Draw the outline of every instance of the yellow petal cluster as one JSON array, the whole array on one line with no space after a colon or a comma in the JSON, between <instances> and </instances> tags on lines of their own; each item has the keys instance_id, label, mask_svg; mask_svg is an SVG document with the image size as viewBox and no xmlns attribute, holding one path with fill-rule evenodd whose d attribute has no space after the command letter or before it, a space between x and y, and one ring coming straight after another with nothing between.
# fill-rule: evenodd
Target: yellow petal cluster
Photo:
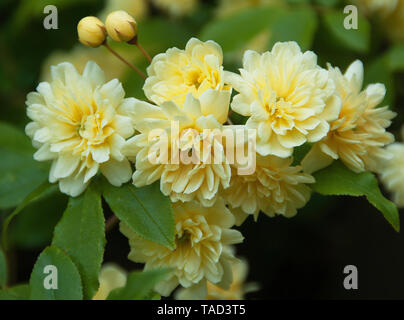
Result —
<instances>
[{"instance_id":1,"label":"yellow petal cluster","mask_svg":"<svg viewBox=\"0 0 404 320\"><path fill-rule=\"evenodd\" d=\"M390 160L386 161L381 164L380 177L382 182L388 191L390 191L393 195L393 200L400 208L404 207L404 143L396 142L386 147L387 151L392 154L392 158ZM404 126L401 131L402 135L402 139L404 140Z\"/></svg>"},{"instance_id":2,"label":"yellow petal cluster","mask_svg":"<svg viewBox=\"0 0 404 320\"><path fill-rule=\"evenodd\" d=\"M174 250L145 239L130 230L125 224L121 224L121 232L128 237L131 250L128 258L135 262L145 263L145 270L170 267L174 269L170 277L156 286L155 290L163 296L168 296L179 285L190 289L196 298L202 298L206 296L206 283L210 282L227 289L232 281L232 276L230 264L235 259L230 250L226 250L227 246L242 242L243 238L240 232L230 229L234 224L234 217L226 207L222 200L218 200L212 207L206 208L196 202L178 203L173 205L175 224L176 246Z\"/></svg>"},{"instance_id":3,"label":"yellow petal cluster","mask_svg":"<svg viewBox=\"0 0 404 320\"><path fill-rule=\"evenodd\" d=\"M139 134L128 140L125 147L125 154L136 163L136 170L133 175L133 184L138 187L150 184L160 179L160 186L163 193L171 198L172 202L197 200L205 206L210 206L216 201L219 187L228 188L231 173L230 166L226 159L226 153L225 146L220 139L215 139L216 132L221 131L226 120L229 106L230 91L226 97L219 92L211 89L206 91L197 99L189 93L182 108L172 101L165 102L158 106L137 100L133 109L126 111L132 116L135 127ZM172 141L179 141L179 153L197 157L197 161L191 162L186 161L171 152ZM201 149L200 153L194 148L195 141L205 141L209 143L210 148ZM150 139L151 130L161 130L167 134L167 138L161 137ZM150 161L149 155L155 154L161 144L167 147L156 156L156 161ZM172 132L172 121L178 121L178 132ZM219 158L220 162L214 163L215 153ZM177 163L171 159L178 159Z\"/></svg>"},{"instance_id":4,"label":"yellow petal cluster","mask_svg":"<svg viewBox=\"0 0 404 320\"><path fill-rule=\"evenodd\" d=\"M203 42L195 38L191 38L188 42L184 50L173 48L169 49L164 53L159 54L154 57L151 64L147 69L148 77L143 88L147 98L157 104L160 104L166 101L173 101L182 106L188 93L192 93L196 98L209 89L213 89L221 91L227 91L230 89L224 84L223 67L223 55L221 47L216 43L212 41Z\"/></svg>"},{"instance_id":5,"label":"yellow petal cluster","mask_svg":"<svg viewBox=\"0 0 404 320\"><path fill-rule=\"evenodd\" d=\"M127 272L117 265L112 263L108 263L103 265L99 274L99 284L100 282L99 288L97 292L93 298L93 300L106 300L111 291L118 288L125 286L127 281Z\"/></svg>"},{"instance_id":6,"label":"yellow petal cluster","mask_svg":"<svg viewBox=\"0 0 404 320\"><path fill-rule=\"evenodd\" d=\"M274 156L257 156L256 169L252 175L237 175L237 170L233 166L230 187L222 191L223 197L237 217L237 224L239 224L249 215L254 215L256 219L260 211L272 217L278 214L288 217L294 216L299 208L301 208L307 203L310 198L311 191L307 184L314 183L314 178L310 175L303 172L301 166L292 166L293 158L281 158Z\"/></svg>"},{"instance_id":7,"label":"yellow petal cluster","mask_svg":"<svg viewBox=\"0 0 404 320\"><path fill-rule=\"evenodd\" d=\"M248 273L248 262L243 259L239 260L236 260L231 263L232 274L233 276L233 280L230 286L227 290L220 287L209 282L207 284L207 295L203 300L245 300L245 294L250 292L257 291L259 287L256 283L245 283ZM178 300L191 300L195 298L192 291L193 290L182 288L176 292L175 297Z\"/></svg>"},{"instance_id":8,"label":"yellow petal cluster","mask_svg":"<svg viewBox=\"0 0 404 320\"><path fill-rule=\"evenodd\" d=\"M357 172L368 170L377 172L381 163L391 158L390 154L382 147L394 141L394 136L385 129L391 125L391 119L396 115L386 107L378 107L385 95L385 87L381 84L372 84L362 91L363 77L364 72L362 63L358 60L349 66L345 74L341 73L340 69L329 66L330 75L336 85L336 90L342 100L343 104L338 119L332 122L330 131L325 139L315 144L303 161L302 164L307 172L313 172L330 164L333 160L340 159L351 170Z\"/></svg>"},{"instance_id":9,"label":"yellow petal cluster","mask_svg":"<svg viewBox=\"0 0 404 320\"><path fill-rule=\"evenodd\" d=\"M76 196L83 192L90 181L100 170L112 185L119 186L131 179L131 167L128 161L121 152L125 142L134 132L130 118L122 112L122 108L133 103L133 99L124 99L125 93L119 81L115 79L105 83L103 71L93 62L88 62L85 68L83 74L79 74L73 65L69 63L62 63L51 68L52 78L51 83L43 82L38 85L36 92L29 93L27 97L27 115L32 121L26 127L26 134L32 138L34 146L38 149L34 156L35 160L42 161L52 160L49 178L50 183L59 181L60 191L71 196Z\"/></svg>"},{"instance_id":10,"label":"yellow petal cluster","mask_svg":"<svg viewBox=\"0 0 404 320\"><path fill-rule=\"evenodd\" d=\"M231 106L234 111L245 116L249 116L245 127L257 130L257 152L262 155L275 155L281 157L290 157L294 148L308 142L317 142L327 135L329 128L329 121L337 119L341 106L341 101L335 93L335 85L329 77L328 72L317 65L317 57L313 52L309 51L303 53L296 42L276 43L271 51L260 54L250 50L245 53L243 60L243 67L240 71L240 75L226 72L226 80L240 93L234 97Z\"/></svg>"}]
</instances>

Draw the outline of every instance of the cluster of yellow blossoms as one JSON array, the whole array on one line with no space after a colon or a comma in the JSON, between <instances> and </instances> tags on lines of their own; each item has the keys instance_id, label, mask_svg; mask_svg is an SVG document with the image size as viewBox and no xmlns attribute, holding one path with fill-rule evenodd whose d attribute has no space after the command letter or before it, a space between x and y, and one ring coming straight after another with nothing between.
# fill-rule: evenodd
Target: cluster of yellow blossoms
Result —
<instances>
[{"instance_id":1,"label":"cluster of yellow blossoms","mask_svg":"<svg viewBox=\"0 0 404 320\"><path fill-rule=\"evenodd\" d=\"M383 147L393 141L393 136L385 130L395 115L387 107L377 108L386 93L383 84L372 84L362 91L363 65L356 60L343 75L338 68L323 69L317 63L317 57L312 51L302 52L296 42L276 43L271 52L246 51L239 74L224 71L222 48L213 41L202 42L192 37L183 50L174 48L155 56L147 70L147 77L143 89L150 102L127 97L117 78L105 83L104 74L95 63L89 61L81 75L72 64L64 63L52 67L52 81L40 83L36 92L30 93L27 99L29 122L25 130L38 150L34 156L37 161L53 160L48 180L59 183L61 191L72 196L80 195L97 172L102 173L112 185L118 186L131 180L138 188L159 181L162 193L170 197L174 213L176 249L172 250L143 238L121 223L121 231L128 237L131 248L129 259L145 264L145 269L173 267L172 275L154 289L166 297L179 285L186 289L178 296L203 298L209 295L207 288L214 285L219 291L231 288L233 264L238 263L231 246L243 242L243 235L232 226L242 223L248 215L258 216L260 211L269 216L282 215L290 218L309 201L311 191L309 184L316 182L311 173L328 165L338 158L354 171L377 170L379 163L392 158L391 153ZM228 139L216 139L215 134L230 129L256 132L256 150L246 156L256 159L254 172L240 174L242 164L228 160L229 149L234 148ZM198 162L172 161L172 148L161 154L160 144L178 140L180 152L191 155L195 152L192 142L196 139L213 147L209 156L220 155L220 161L213 162L203 155ZM114 21L95 29L87 28L81 41L91 45L92 30L96 30L96 37L105 31L114 39L130 41L124 34L134 30L134 24L121 12L127 24ZM293 151L307 142L314 145L300 165L293 165ZM245 125L233 125L229 117L230 110L249 118ZM150 154L170 161L150 162ZM165 138L150 135L154 129L165 133ZM174 121L178 126L173 134L172 128ZM238 93L231 99L232 89ZM137 170L132 172L131 161Z\"/></svg>"}]
</instances>

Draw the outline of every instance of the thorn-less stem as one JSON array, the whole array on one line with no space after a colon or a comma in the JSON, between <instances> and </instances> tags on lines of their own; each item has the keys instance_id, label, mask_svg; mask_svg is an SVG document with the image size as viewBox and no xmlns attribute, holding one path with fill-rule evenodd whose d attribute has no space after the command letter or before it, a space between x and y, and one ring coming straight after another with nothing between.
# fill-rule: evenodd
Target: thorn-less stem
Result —
<instances>
[{"instance_id":1,"label":"thorn-less stem","mask_svg":"<svg viewBox=\"0 0 404 320\"><path fill-rule=\"evenodd\" d=\"M136 42L136 45L142 53L146 58L150 64L152 61L152 60L150 56L146 51L139 43L140 42Z\"/></svg>"},{"instance_id":2,"label":"thorn-less stem","mask_svg":"<svg viewBox=\"0 0 404 320\"><path fill-rule=\"evenodd\" d=\"M116 224L117 223L119 222L118 218L114 215L113 215L106 221L105 228L105 232L107 233L112 230L112 229Z\"/></svg>"},{"instance_id":3,"label":"thorn-less stem","mask_svg":"<svg viewBox=\"0 0 404 320\"><path fill-rule=\"evenodd\" d=\"M145 80L146 80L146 77L144 73L138 68L129 62L120 55L113 49L109 46L107 42L106 41L103 45L115 56L136 72Z\"/></svg>"},{"instance_id":4,"label":"thorn-less stem","mask_svg":"<svg viewBox=\"0 0 404 320\"><path fill-rule=\"evenodd\" d=\"M141 46L138 40L138 39L137 35L136 37L127 43L132 44L133 44L137 46L137 47L146 58L150 64L152 61L152 59L145 49Z\"/></svg>"}]
</instances>

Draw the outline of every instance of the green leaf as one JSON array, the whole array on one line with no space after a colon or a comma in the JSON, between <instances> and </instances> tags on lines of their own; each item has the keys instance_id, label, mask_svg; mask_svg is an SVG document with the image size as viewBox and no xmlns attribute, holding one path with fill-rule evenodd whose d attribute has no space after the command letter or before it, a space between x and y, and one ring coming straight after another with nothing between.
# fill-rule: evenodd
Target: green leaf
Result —
<instances>
[{"instance_id":1,"label":"green leaf","mask_svg":"<svg viewBox=\"0 0 404 320\"><path fill-rule=\"evenodd\" d=\"M3 224L2 229L2 241L3 247L6 251L8 247L7 239L7 235L8 227L13 218L17 215L31 202L36 200L45 194L52 186L49 182L46 181L43 183L29 194L24 200L6 219Z\"/></svg>"},{"instance_id":2,"label":"green leaf","mask_svg":"<svg viewBox=\"0 0 404 320\"><path fill-rule=\"evenodd\" d=\"M372 61L367 65L365 67L364 84L365 86L372 83L383 83L386 87L386 95L380 106L388 105L393 108L395 99L395 83L394 78L388 63L389 63L385 56L382 56Z\"/></svg>"},{"instance_id":3,"label":"green leaf","mask_svg":"<svg viewBox=\"0 0 404 320\"><path fill-rule=\"evenodd\" d=\"M14 246L24 249L31 249L42 248L49 245L51 243L55 226L62 217L64 211L67 205L68 197L60 192L55 192L57 190L57 186L55 186L49 190L54 192L52 193L47 192L45 196L31 203L18 215L14 219L9 230L9 242Z\"/></svg>"},{"instance_id":4,"label":"green leaf","mask_svg":"<svg viewBox=\"0 0 404 320\"><path fill-rule=\"evenodd\" d=\"M301 164L301 162L305 156L310 150L312 146L312 143L306 143L302 145L294 148L293 155L293 165L296 166Z\"/></svg>"},{"instance_id":5,"label":"green leaf","mask_svg":"<svg viewBox=\"0 0 404 320\"><path fill-rule=\"evenodd\" d=\"M37 300L80 300L83 298L82 285L79 272L75 265L68 255L59 248L55 246L50 246L43 251L38 258L34 266L30 279L30 286L31 288L30 299ZM45 289L46 277L52 275L44 273L46 266L55 266L57 269L57 289ZM74 237L74 233L70 236Z\"/></svg>"},{"instance_id":6,"label":"green leaf","mask_svg":"<svg viewBox=\"0 0 404 320\"><path fill-rule=\"evenodd\" d=\"M7 265L6 258L4 253L0 248L0 287L4 287L6 285L7 281Z\"/></svg>"},{"instance_id":7,"label":"green leaf","mask_svg":"<svg viewBox=\"0 0 404 320\"><path fill-rule=\"evenodd\" d=\"M341 1L339 0L315 0L315 4L316 3L320 5L327 6L335 6Z\"/></svg>"},{"instance_id":8,"label":"green leaf","mask_svg":"<svg viewBox=\"0 0 404 320\"><path fill-rule=\"evenodd\" d=\"M108 296L107 300L151 300L158 299L158 296L152 291L156 284L165 279L171 271L170 269L160 269L158 270L150 270L141 272L137 271L133 272L128 275L127 283L124 287L113 290Z\"/></svg>"},{"instance_id":9,"label":"green leaf","mask_svg":"<svg viewBox=\"0 0 404 320\"><path fill-rule=\"evenodd\" d=\"M348 16L341 10L336 11L328 11L323 15L325 26L338 42L345 47L354 51L358 53L364 53L368 52L370 45L370 23L362 16L358 14L358 29L348 29L350 30L344 28L344 19Z\"/></svg>"},{"instance_id":10,"label":"green leaf","mask_svg":"<svg viewBox=\"0 0 404 320\"><path fill-rule=\"evenodd\" d=\"M313 190L323 195L337 195L360 196L366 196L367 200L383 214L386 219L398 233L400 226L398 210L395 204L385 198L380 191L376 177L371 172L355 173L346 168L343 164L336 160L331 166L319 171L313 175L316 179L316 183L312 185Z\"/></svg>"},{"instance_id":11,"label":"green leaf","mask_svg":"<svg viewBox=\"0 0 404 320\"><path fill-rule=\"evenodd\" d=\"M401 45L396 45L391 48L387 54L387 59L389 66L390 70L395 72L398 71L404 71L404 44L399 44Z\"/></svg>"},{"instance_id":12,"label":"green leaf","mask_svg":"<svg viewBox=\"0 0 404 320\"><path fill-rule=\"evenodd\" d=\"M205 26L201 33L200 38L204 40L214 40L220 44L224 52L228 52L242 48L251 40L262 31L279 19L284 9L275 6L269 7L263 7L259 7L243 10L223 19L214 20Z\"/></svg>"},{"instance_id":13,"label":"green leaf","mask_svg":"<svg viewBox=\"0 0 404 320\"><path fill-rule=\"evenodd\" d=\"M42 183L47 180L48 170L46 164L35 161L33 157L35 150L31 145L29 138L25 134L8 124L0 122L0 209L6 209L14 207L20 203L34 190Z\"/></svg>"},{"instance_id":14,"label":"green leaf","mask_svg":"<svg viewBox=\"0 0 404 320\"><path fill-rule=\"evenodd\" d=\"M317 16L313 10L309 7L303 7L288 12L283 15L281 19L277 19L272 26L271 31L270 48L277 42L282 41L296 41L304 51L305 50L310 49L316 29L318 24L317 20Z\"/></svg>"},{"instance_id":15,"label":"green leaf","mask_svg":"<svg viewBox=\"0 0 404 320\"><path fill-rule=\"evenodd\" d=\"M61 220L57 225L55 229L52 244L64 250L71 258L77 267L83 280L84 296L85 299L92 299L99 287L98 275L100 270L103 258L105 243L105 221L102 209L101 196L92 184L87 189L84 194L76 198L70 198L68 206Z\"/></svg>"},{"instance_id":16,"label":"green leaf","mask_svg":"<svg viewBox=\"0 0 404 320\"><path fill-rule=\"evenodd\" d=\"M167 49L175 46L178 47L183 47L192 35L192 32L181 22L156 17L154 18L148 19L139 23L139 30L143 30L139 36L139 40L143 47L151 54L159 53Z\"/></svg>"},{"instance_id":17,"label":"green leaf","mask_svg":"<svg viewBox=\"0 0 404 320\"><path fill-rule=\"evenodd\" d=\"M30 295L30 288L29 284L21 284L2 290L0 290L0 300L28 300Z\"/></svg>"},{"instance_id":18,"label":"green leaf","mask_svg":"<svg viewBox=\"0 0 404 320\"><path fill-rule=\"evenodd\" d=\"M108 183L104 183L103 196L117 217L129 227L133 231L147 239L163 245L171 249L175 248L174 239L175 235L174 230L174 217L169 199L160 192L159 182L155 182L154 184L140 188L137 188L131 184L127 184L119 188L113 186Z\"/></svg>"}]
</instances>

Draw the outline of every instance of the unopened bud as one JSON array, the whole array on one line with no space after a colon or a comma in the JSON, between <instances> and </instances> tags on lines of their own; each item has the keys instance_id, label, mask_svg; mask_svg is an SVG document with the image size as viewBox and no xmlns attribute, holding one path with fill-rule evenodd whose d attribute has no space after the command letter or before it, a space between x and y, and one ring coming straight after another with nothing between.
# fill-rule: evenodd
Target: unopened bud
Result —
<instances>
[{"instance_id":1,"label":"unopened bud","mask_svg":"<svg viewBox=\"0 0 404 320\"><path fill-rule=\"evenodd\" d=\"M106 30L104 25L101 20L93 16L88 16L80 20L78 24L77 28L79 39L81 43L87 46L93 47L97 47L103 44L106 38Z\"/></svg>"},{"instance_id":2,"label":"unopened bud","mask_svg":"<svg viewBox=\"0 0 404 320\"><path fill-rule=\"evenodd\" d=\"M137 24L134 18L126 12L122 10L118 10L120 11L115 11L109 14L106 19L106 28L109 36L114 40L118 42L127 42L133 40L137 35Z\"/></svg>"}]
</instances>

